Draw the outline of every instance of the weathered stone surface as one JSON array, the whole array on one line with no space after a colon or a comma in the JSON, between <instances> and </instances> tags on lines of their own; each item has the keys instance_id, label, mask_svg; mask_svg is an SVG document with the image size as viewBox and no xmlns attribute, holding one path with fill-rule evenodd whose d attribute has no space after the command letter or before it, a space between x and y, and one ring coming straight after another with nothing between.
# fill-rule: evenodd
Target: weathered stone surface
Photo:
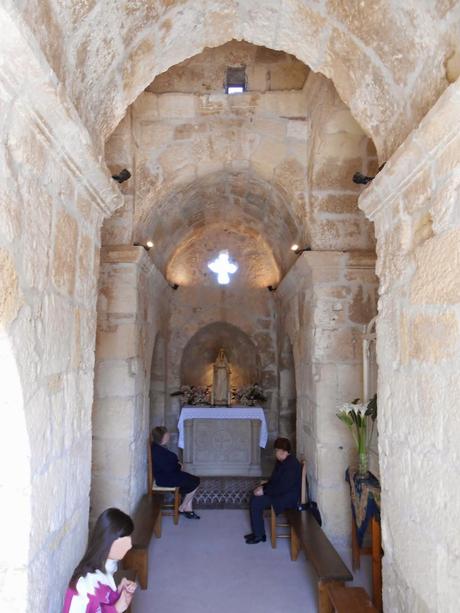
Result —
<instances>
[{"instance_id":1,"label":"weathered stone surface","mask_svg":"<svg viewBox=\"0 0 460 613\"><path fill-rule=\"evenodd\" d=\"M75 252L68 246L77 244L77 224L74 218L61 210L58 215L55 227L53 270L52 274L54 282L57 288L69 294L73 294L75 281Z\"/></svg>"},{"instance_id":2,"label":"weathered stone surface","mask_svg":"<svg viewBox=\"0 0 460 613\"><path fill-rule=\"evenodd\" d=\"M18 285L18 277L14 263L10 253L2 248L0 251L0 326L5 327L13 320L21 304L20 291Z\"/></svg>"},{"instance_id":3,"label":"weathered stone surface","mask_svg":"<svg viewBox=\"0 0 460 613\"><path fill-rule=\"evenodd\" d=\"M460 232L456 230L433 238L422 244L415 252L416 272L412 279L410 295L412 304L456 304L460 302L460 277L458 273L460 265L460 249L459 244Z\"/></svg>"},{"instance_id":4,"label":"weathered stone surface","mask_svg":"<svg viewBox=\"0 0 460 613\"><path fill-rule=\"evenodd\" d=\"M455 593L458 566L451 554L452 541L458 547L457 538L435 527L428 540L422 535L433 509L428 513L423 500L432 489L452 488L456 477L445 475L445 466L456 461L457 453L451 446L447 432L457 433L457 414L458 328L458 218L456 212L458 200L458 178L455 173L460 152L448 144L457 138L458 129L451 119L458 109L458 88L455 83L445 93L432 110L360 198L360 205L375 221L379 256L378 271L381 281L378 325L380 466L383 480L390 485L383 490L382 502L385 551L391 551L391 561L384 556L384 605L386 609L434 611L451 606L446 595ZM453 574L433 576L426 572L425 559L434 560L438 568L453 564ZM451 513L439 501L432 503L437 518L446 518ZM439 526L450 521L441 519ZM410 521L405 512L410 508Z\"/></svg>"}]
</instances>

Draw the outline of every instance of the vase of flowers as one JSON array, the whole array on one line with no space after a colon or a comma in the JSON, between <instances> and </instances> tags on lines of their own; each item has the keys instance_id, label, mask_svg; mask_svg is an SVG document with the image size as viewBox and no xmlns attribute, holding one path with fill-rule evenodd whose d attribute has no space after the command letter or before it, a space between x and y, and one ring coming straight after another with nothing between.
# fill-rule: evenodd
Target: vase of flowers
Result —
<instances>
[{"instance_id":1,"label":"vase of flowers","mask_svg":"<svg viewBox=\"0 0 460 613\"><path fill-rule=\"evenodd\" d=\"M210 386L198 386L182 385L179 390L170 394L172 396L182 396L182 405L199 406L211 406L211 390Z\"/></svg>"},{"instance_id":2,"label":"vase of flowers","mask_svg":"<svg viewBox=\"0 0 460 613\"><path fill-rule=\"evenodd\" d=\"M237 404L241 406L254 406L261 402L268 400L266 396L259 384L255 383L256 384L249 385L239 388L232 388L232 400Z\"/></svg>"},{"instance_id":3,"label":"vase of flowers","mask_svg":"<svg viewBox=\"0 0 460 613\"><path fill-rule=\"evenodd\" d=\"M377 416L377 396L375 395L371 400L366 403L361 403L359 399L355 399L353 402L342 405L337 415L340 420L347 425L351 433L358 452L358 475L364 477L368 477L368 452L370 443L372 439L376 416Z\"/></svg>"}]
</instances>

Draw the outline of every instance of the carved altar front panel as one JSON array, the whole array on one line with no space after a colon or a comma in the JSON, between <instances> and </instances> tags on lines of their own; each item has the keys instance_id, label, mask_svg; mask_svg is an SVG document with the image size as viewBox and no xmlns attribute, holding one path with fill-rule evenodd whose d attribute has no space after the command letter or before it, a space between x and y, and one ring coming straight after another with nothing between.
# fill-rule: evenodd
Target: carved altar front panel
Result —
<instances>
[{"instance_id":1,"label":"carved altar front panel","mask_svg":"<svg viewBox=\"0 0 460 613\"><path fill-rule=\"evenodd\" d=\"M184 423L185 428L184 463L184 470L188 471L199 476L261 476L259 439L261 422L257 419L187 419Z\"/></svg>"}]
</instances>

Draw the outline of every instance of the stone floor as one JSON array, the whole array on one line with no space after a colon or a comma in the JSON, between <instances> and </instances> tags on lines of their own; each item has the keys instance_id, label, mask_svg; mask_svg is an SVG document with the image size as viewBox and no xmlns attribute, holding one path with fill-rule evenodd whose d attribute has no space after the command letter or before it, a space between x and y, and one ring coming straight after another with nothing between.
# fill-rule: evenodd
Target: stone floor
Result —
<instances>
[{"instance_id":1,"label":"stone floor","mask_svg":"<svg viewBox=\"0 0 460 613\"><path fill-rule=\"evenodd\" d=\"M178 526L174 526L170 516L163 519L163 534L161 539L151 539L149 565L149 589L144 591L138 590L133 601L133 613L176 613L180 611L187 613L277 613L313 613L317 611L316 582L314 573L302 554L296 562L290 561L288 539L279 540L277 549L273 550L268 542L252 546L245 545L243 535L250 531L247 510L200 510L201 520L188 520L181 518ZM370 594L370 563L366 558L359 574L355 576L355 585L363 585ZM341 553L345 562L350 566L349 552Z\"/></svg>"}]
</instances>

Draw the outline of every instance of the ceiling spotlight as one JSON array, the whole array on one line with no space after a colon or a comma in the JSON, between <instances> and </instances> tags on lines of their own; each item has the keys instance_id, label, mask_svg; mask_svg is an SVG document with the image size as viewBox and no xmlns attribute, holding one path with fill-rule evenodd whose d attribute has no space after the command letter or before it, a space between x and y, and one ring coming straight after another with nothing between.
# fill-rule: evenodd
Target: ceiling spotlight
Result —
<instances>
[{"instance_id":1,"label":"ceiling spotlight","mask_svg":"<svg viewBox=\"0 0 460 613\"><path fill-rule=\"evenodd\" d=\"M147 241L146 245L149 249L153 247L154 245L153 241L149 240L150 241Z\"/></svg>"},{"instance_id":2,"label":"ceiling spotlight","mask_svg":"<svg viewBox=\"0 0 460 613\"><path fill-rule=\"evenodd\" d=\"M295 252L299 249L299 245L297 244L293 244L290 249Z\"/></svg>"}]
</instances>

